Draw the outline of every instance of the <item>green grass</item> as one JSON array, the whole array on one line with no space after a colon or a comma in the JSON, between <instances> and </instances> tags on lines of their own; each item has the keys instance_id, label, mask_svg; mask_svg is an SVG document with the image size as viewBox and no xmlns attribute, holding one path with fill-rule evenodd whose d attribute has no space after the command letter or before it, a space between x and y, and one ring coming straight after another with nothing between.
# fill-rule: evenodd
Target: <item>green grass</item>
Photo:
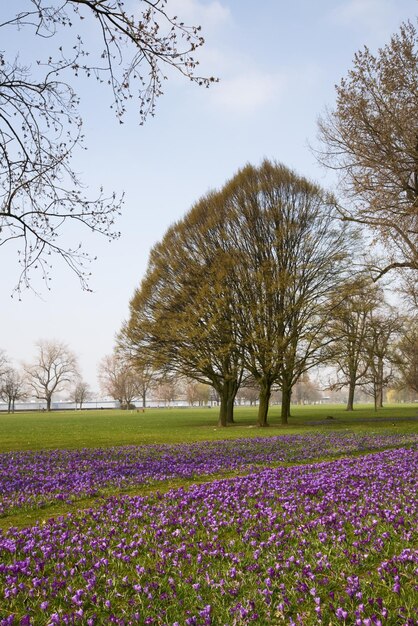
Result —
<instances>
[{"instance_id":1,"label":"green grass","mask_svg":"<svg viewBox=\"0 0 418 626\"><path fill-rule=\"evenodd\" d=\"M342 405L332 405L292 407L292 416L286 426L280 424L280 408L274 405L270 410L270 428L260 429L255 426L257 408L237 407L235 413L236 423L223 429L217 426L218 409L213 408L148 409L144 412L109 410L74 411L43 413L17 413L12 415L0 414L0 452L62 448L101 447L133 444L174 443L257 436L265 436L316 431L345 430L356 432L418 432L418 405L388 405L376 413L370 405L358 405L353 413L347 413Z\"/></svg>"}]
</instances>

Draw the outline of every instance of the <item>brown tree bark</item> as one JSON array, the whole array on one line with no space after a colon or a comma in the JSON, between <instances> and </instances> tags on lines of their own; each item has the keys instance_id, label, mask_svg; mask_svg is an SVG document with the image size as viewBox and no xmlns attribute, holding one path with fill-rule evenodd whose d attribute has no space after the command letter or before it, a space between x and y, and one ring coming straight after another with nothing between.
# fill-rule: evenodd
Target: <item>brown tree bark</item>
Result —
<instances>
[{"instance_id":1,"label":"brown tree bark","mask_svg":"<svg viewBox=\"0 0 418 626\"><path fill-rule=\"evenodd\" d=\"M287 383L283 382L282 389L281 417L281 422L283 425L288 424L288 419L290 416L290 406L292 389Z\"/></svg>"},{"instance_id":2,"label":"brown tree bark","mask_svg":"<svg viewBox=\"0 0 418 626\"><path fill-rule=\"evenodd\" d=\"M271 395L271 383L263 382L260 388L259 401L259 405L257 423L258 427L266 427L269 425L267 419L268 414L269 402Z\"/></svg>"},{"instance_id":3,"label":"brown tree bark","mask_svg":"<svg viewBox=\"0 0 418 626\"><path fill-rule=\"evenodd\" d=\"M349 386L348 399L346 409L348 411L353 411L354 409L354 401L355 387L355 383L354 381L350 381Z\"/></svg>"}]
</instances>

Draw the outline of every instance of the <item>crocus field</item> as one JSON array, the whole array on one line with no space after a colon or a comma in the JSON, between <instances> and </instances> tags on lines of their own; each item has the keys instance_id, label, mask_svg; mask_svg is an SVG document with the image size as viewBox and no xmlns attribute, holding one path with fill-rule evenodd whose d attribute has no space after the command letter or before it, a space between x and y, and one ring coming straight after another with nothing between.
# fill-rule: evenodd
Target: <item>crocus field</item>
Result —
<instances>
[{"instance_id":1,"label":"crocus field","mask_svg":"<svg viewBox=\"0 0 418 626\"><path fill-rule=\"evenodd\" d=\"M94 506L26 528L0 531L0 626L71 624L89 625L120 624L148 624L178 626L269 624L392 626L418 625L418 501L417 497L418 453L417 435L361 435L330 433L233 440L182 445L134 446L95 450L6 453L0 456L3 516L20 507L36 507L57 499L76 501L81 495L172 479L216 475L210 482L138 496L119 495L99 498ZM219 479L219 473L233 470L245 475Z\"/></svg>"},{"instance_id":2,"label":"crocus field","mask_svg":"<svg viewBox=\"0 0 418 626\"><path fill-rule=\"evenodd\" d=\"M302 435L289 435L171 445L167 444L102 448L95 449L11 452L0 454L0 517L20 509L29 510L59 501L70 502L82 498L104 494L110 490L123 489L179 478L187 479L233 472L245 472L280 463L296 463L329 457L418 443L418 434L375 434L331 433L323 434L311 433Z\"/></svg>"}]
</instances>

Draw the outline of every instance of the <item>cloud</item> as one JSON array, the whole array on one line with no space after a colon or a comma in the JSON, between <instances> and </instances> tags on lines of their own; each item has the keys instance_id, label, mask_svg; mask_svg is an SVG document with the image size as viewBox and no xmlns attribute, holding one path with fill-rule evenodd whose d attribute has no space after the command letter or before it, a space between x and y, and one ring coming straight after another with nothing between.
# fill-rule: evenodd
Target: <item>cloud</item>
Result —
<instances>
[{"instance_id":1,"label":"cloud","mask_svg":"<svg viewBox=\"0 0 418 626\"><path fill-rule=\"evenodd\" d=\"M337 5L332 11L330 15L331 21L340 25L353 25L361 29L365 28L375 32L379 31L385 34L393 25L396 12L395 0L344 0Z\"/></svg>"},{"instance_id":2,"label":"cloud","mask_svg":"<svg viewBox=\"0 0 418 626\"><path fill-rule=\"evenodd\" d=\"M229 8L225 6L218 0L212 0L209 2L203 2L200 0L170 0L167 6L167 12L172 16L177 15L185 24L201 25L204 33L209 29L216 28L228 22L231 16Z\"/></svg>"},{"instance_id":3,"label":"cloud","mask_svg":"<svg viewBox=\"0 0 418 626\"><path fill-rule=\"evenodd\" d=\"M265 107L276 101L282 93L285 81L283 77L275 74L271 74L260 71L252 70L252 71L232 76L221 80L219 84L213 86L210 91L210 101L215 108L223 113L237 115L241 117L248 117L257 113Z\"/></svg>"},{"instance_id":4,"label":"cloud","mask_svg":"<svg viewBox=\"0 0 418 626\"><path fill-rule=\"evenodd\" d=\"M187 24L201 25L206 44L195 54L200 66L197 73L206 76L217 76L220 81L210 87L209 92L205 92L205 102L218 114L231 115L248 118L277 100L281 95L284 81L283 77L259 68L252 58L245 53L238 53L234 47L235 23L230 9L220 0L171 0L166 4L171 15L176 15ZM227 45L219 36L220 31L227 24L229 36Z\"/></svg>"}]
</instances>

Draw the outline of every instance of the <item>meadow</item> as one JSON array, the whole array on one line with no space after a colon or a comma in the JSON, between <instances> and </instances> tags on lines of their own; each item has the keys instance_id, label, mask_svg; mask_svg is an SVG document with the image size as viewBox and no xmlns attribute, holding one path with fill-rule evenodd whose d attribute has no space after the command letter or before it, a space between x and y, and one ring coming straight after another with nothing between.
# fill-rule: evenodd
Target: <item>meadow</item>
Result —
<instances>
[{"instance_id":1,"label":"meadow","mask_svg":"<svg viewBox=\"0 0 418 626\"><path fill-rule=\"evenodd\" d=\"M60 448L102 447L156 443L180 443L198 441L210 441L233 438L259 436L260 430L256 428L256 408L246 407L235 407L235 424L223 429L217 427L218 407L208 408L188 408L146 409L145 413L133 411L99 410L53 412L49 414L44 412L0 414L0 451L53 449ZM387 405L376 413L370 405L357 405L354 413L347 413L341 405L294 406L288 426L280 424L280 410L278 406L272 406L269 412L270 426L263 431L263 436L279 435L285 433L316 432L343 430L358 432L396 432L401 427L403 431L417 432L418 404L404 405Z\"/></svg>"},{"instance_id":2,"label":"meadow","mask_svg":"<svg viewBox=\"0 0 418 626\"><path fill-rule=\"evenodd\" d=\"M0 626L70 624L151 624L177 626L268 624L336 624L412 626L418 624L418 553L417 546L418 406L387 407L376 414L367 405L348 415L341 406L295 407L289 426L281 426L278 410L273 406L270 428L254 429L255 409L237 407L236 423L223 431L216 427L216 409L151 409L144 413L109 411L0 415Z\"/></svg>"}]
</instances>

